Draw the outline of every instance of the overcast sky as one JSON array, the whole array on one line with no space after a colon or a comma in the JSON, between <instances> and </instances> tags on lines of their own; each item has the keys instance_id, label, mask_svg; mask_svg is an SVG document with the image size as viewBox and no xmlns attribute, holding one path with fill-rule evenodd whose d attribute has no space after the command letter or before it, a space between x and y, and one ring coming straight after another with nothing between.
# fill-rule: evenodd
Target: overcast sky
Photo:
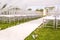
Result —
<instances>
[{"instance_id":1,"label":"overcast sky","mask_svg":"<svg viewBox=\"0 0 60 40\"><path fill-rule=\"evenodd\" d=\"M5 4L7 4L7 7L13 6L17 6L24 9L25 8L29 8L30 7L35 8L39 8L40 7L41 8L49 6L60 5L60 0L0 0L0 7L1 7Z\"/></svg>"}]
</instances>

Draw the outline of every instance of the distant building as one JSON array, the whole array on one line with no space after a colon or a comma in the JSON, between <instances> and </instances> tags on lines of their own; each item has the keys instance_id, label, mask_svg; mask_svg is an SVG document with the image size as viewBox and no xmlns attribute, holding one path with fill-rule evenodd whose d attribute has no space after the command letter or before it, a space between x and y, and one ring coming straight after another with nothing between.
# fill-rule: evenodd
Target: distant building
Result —
<instances>
[{"instance_id":1,"label":"distant building","mask_svg":"<svg viewBox=\"0 0 60 40\"><path fill-rule=\"evenodd\" d=\"M54 13L55 9L55 7L45 7L43 12L44 14L42 15L50 15Z\"/></svg>"},{"instance_id":2,"label":"distant building","mask_svg":"<svg viewBox=\"0 0 60 40\"><path fill-rule=\"evenodd\" d=\"M58 5L50 7L45 7L43 13L43 15L53 15L51 14L56 15L60 15L60 6L56 6Z\"/></svg>"}]
</instances>

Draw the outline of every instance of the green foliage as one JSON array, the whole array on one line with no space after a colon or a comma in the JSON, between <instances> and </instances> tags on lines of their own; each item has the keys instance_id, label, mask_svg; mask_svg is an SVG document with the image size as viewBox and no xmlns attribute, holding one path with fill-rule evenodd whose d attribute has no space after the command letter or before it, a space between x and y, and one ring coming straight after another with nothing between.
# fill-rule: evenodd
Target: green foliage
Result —
<instances>
[{"instance_id":1,"label":"green foliage","mask_svg":"<svg viewBox=\"0 0 60 40\"><path fill-rule=\"evenodd\" d=\"M36 11L44 12L43 11L43 9L36 9Z\"/></svg>"},{"instance_id":2,"label":"green foliage","mask_svg":"<svg viewBox=\"0 0 60 40\"><path fill-rule=\"evenodd\" d=\"M8 5L6 4L4 5L3 5L2 9L6 7Z\"/></svg>"},{"instance_id":3,"label":"green foliage","mask_svg":"<svg viewBox=\"0 0 60 40\"><path fill-rule=\"evenodd\" d=\"M31 11L33 9L30 8L27 10Z\"/></svg>"}]
</instances>

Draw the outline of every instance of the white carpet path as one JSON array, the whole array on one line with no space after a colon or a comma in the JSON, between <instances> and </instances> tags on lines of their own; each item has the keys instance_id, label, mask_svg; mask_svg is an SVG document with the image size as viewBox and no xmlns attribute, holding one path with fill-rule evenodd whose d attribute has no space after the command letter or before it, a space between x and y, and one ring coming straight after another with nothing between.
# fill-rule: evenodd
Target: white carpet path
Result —
<instances>
[{"instance_id":1,"label":"white carpet path","mask_svg":"<svg viewBox=\"0 0 60 40\"><path fill-rule=\"evenodd\" d=\"M33 31L43 22L43 18L41 18L36 20L35 20L24 23L20 24L21 25L16 25L16 26L8 28L4 30L0 31L0 40L23 40Z\"/></svg>"}]
</instances>

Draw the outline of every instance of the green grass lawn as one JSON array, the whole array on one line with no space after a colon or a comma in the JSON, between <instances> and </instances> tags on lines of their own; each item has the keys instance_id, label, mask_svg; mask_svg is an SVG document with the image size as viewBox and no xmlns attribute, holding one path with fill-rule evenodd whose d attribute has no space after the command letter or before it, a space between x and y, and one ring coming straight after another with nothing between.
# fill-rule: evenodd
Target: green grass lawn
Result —
<instances>
[{"instance_id":1,"label":"green grass lawn","mask_svg":"<svg viewBox=\"0 0 60 40\"><path fill-rule=\"evenodd\" d=\"M14 26L19 24L22 23L33 20L40 18L40 17L36 18L30 18L19 20L20 21L16 20L15 22L13 21L9 23L2 21L0 21L0 30L1 30Z\"/></svg>"},{"instance_id":2,"label":"green grass lawn","mask_svg":"<svg viewBox=\"0 0 60 40\"><path fill-rule=\"evenodd\" d=\"M32 32L29 36L24 39L26 40L60 40L60 28L54 29L52 25L53 24L48 22L45 28L44 26L43 28L43 25L40 26ZM49 26L49 23L51 27L46 27ZM40 27L41 27L41 28L40 29Z\"/></svg>"}]
</instances>

